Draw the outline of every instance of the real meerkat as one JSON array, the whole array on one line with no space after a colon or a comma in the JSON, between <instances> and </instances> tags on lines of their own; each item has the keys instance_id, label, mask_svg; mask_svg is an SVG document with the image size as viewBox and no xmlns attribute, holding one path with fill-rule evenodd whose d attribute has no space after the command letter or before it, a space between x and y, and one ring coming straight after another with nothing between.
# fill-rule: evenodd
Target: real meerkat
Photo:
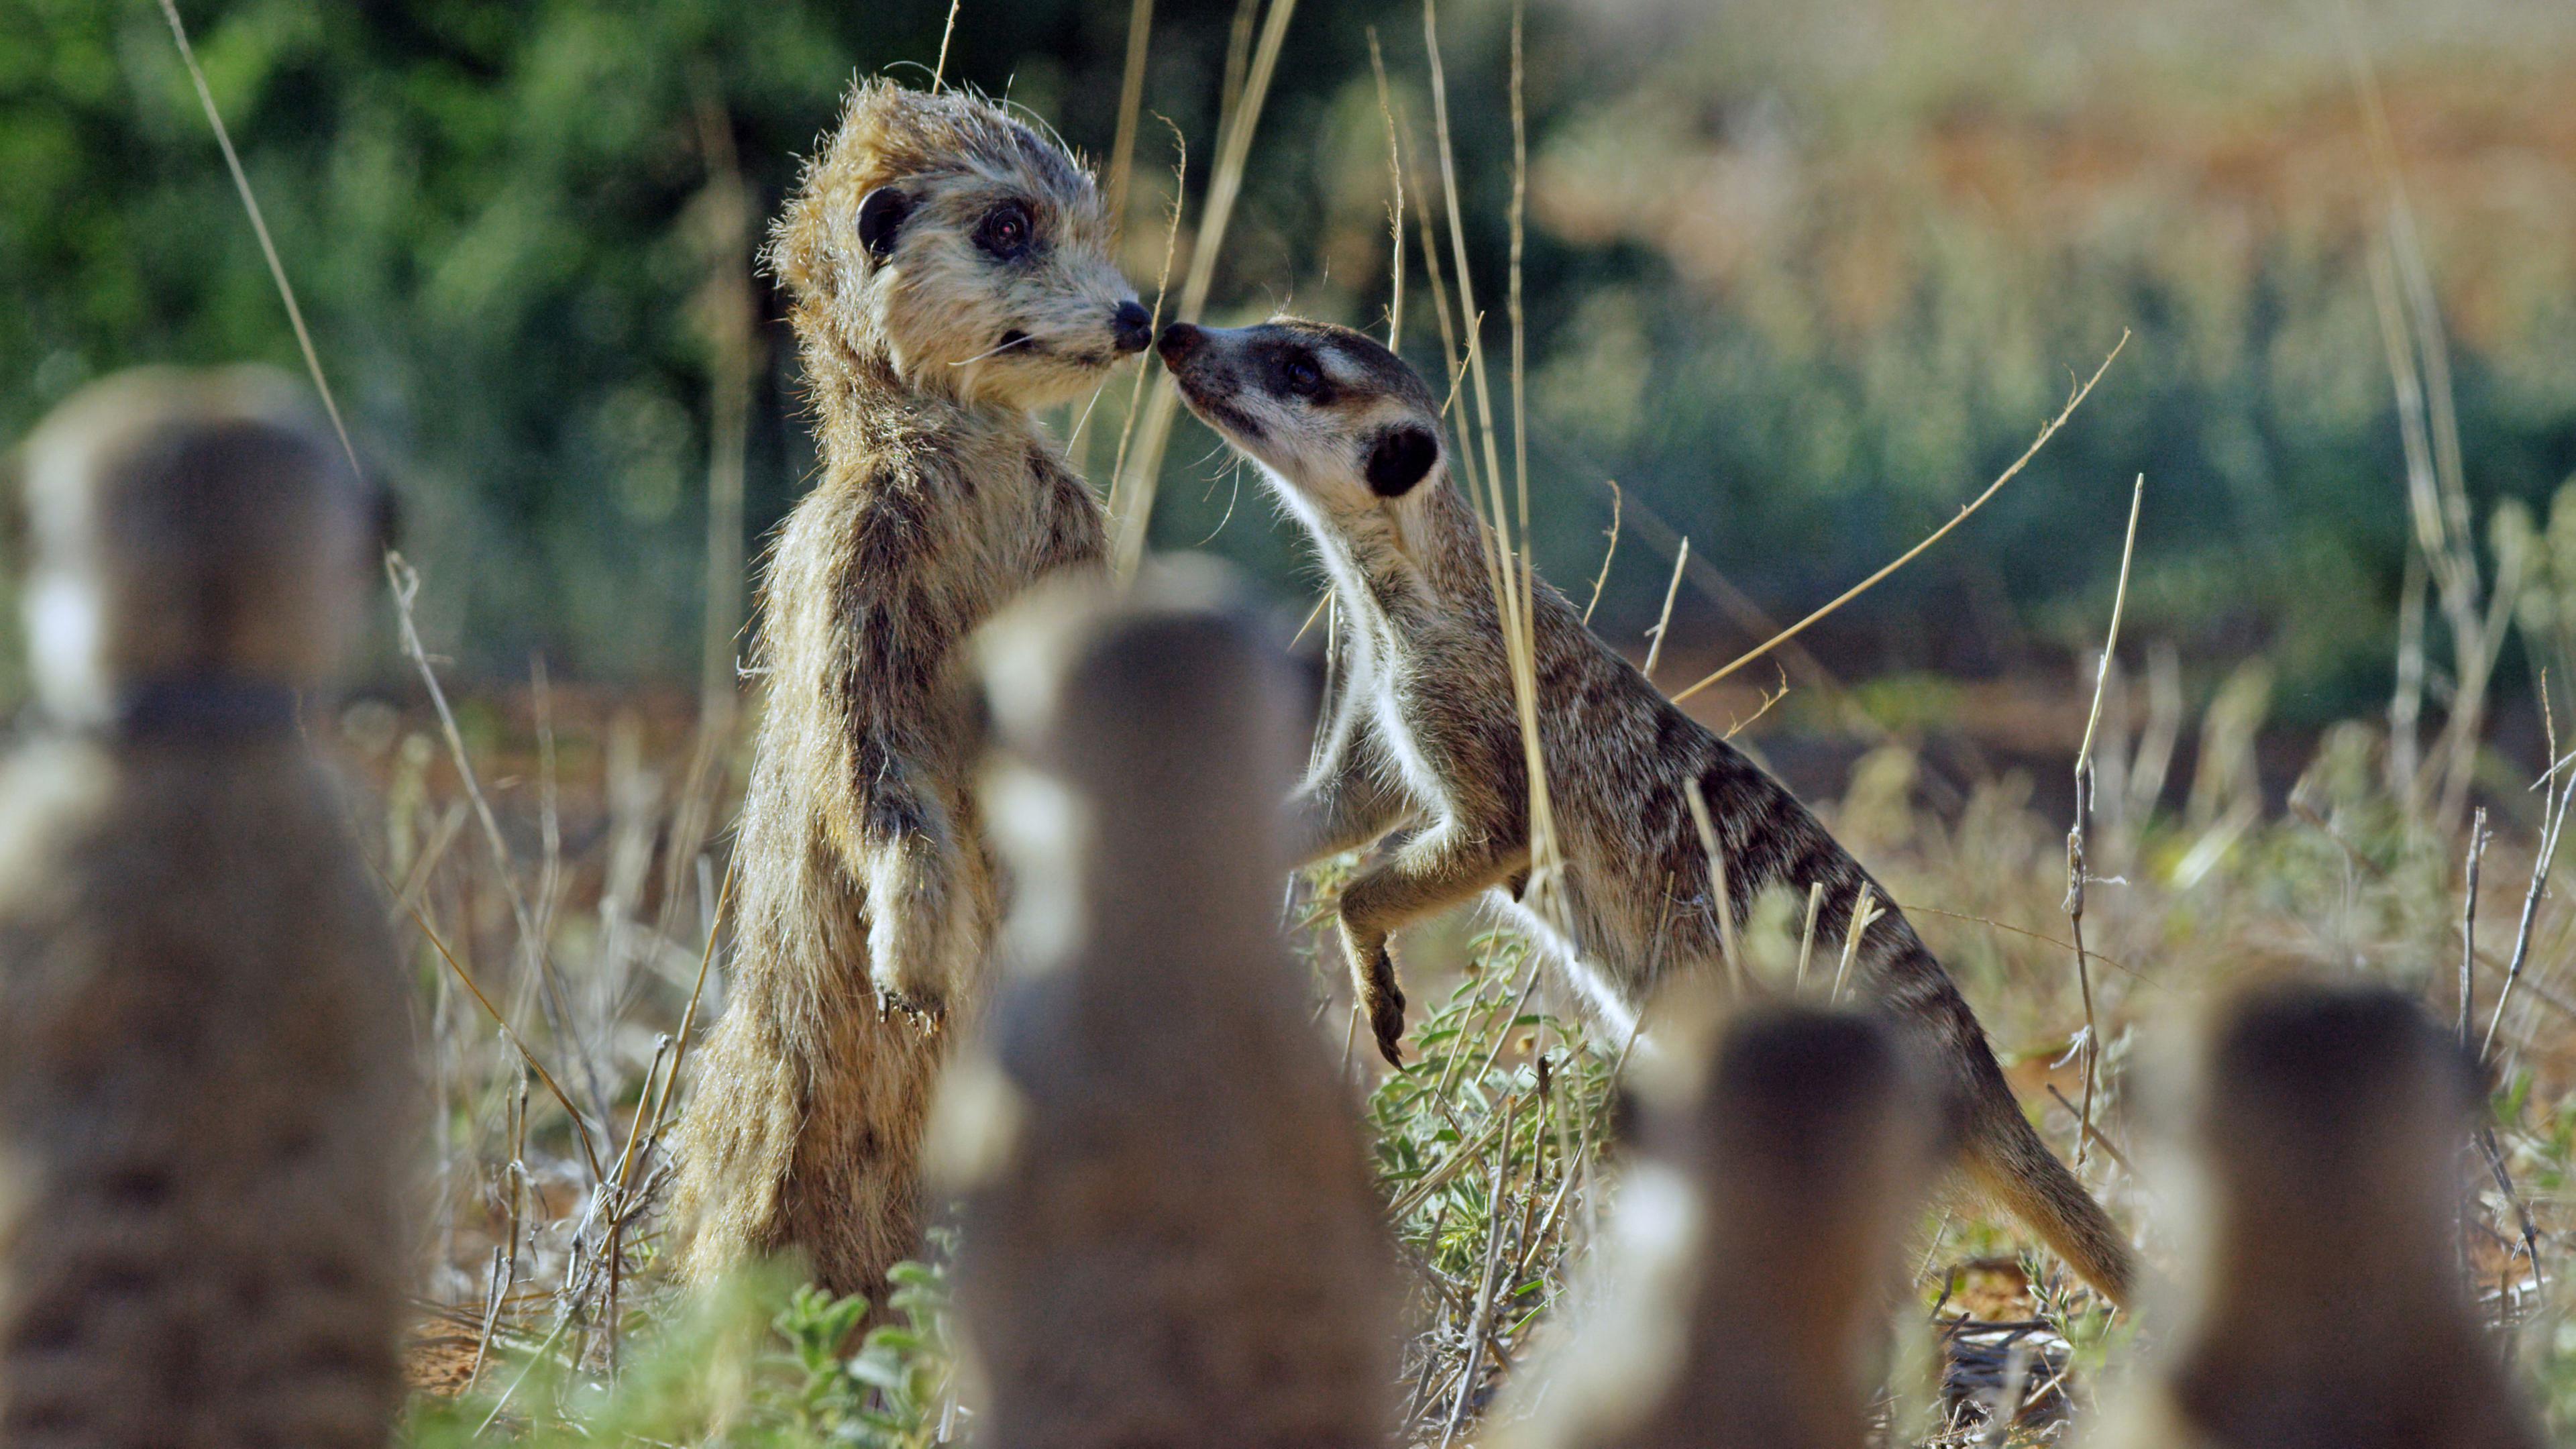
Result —
<instances>
[{"instance_id":1,"label":"real meerkat","mask_svg":"<svg viewBox=\"0 0 2576 1449\"><path fill-rule=\"evenodd\" d=\"M1288 1449L1378 1449L1392 1431L1398 1338L1395 1256L1350 1098L1305 1011L1304 979L1282 942L1275 887L1289 854L1280 804L1303 759L1301 688L1279 643L1236 606L1214 570L1163 568L1124 600L1062 584L1032 594L987 630L979 649L998 748L987 803L1015 887L997 998L979 1047L950 1072L933 1159L966 1193L955 1288L962 1326L988 1386L976 1439L1017 1449L1119 1449L1219 1445Z\"/></svg>"},{"instance_id":2,"label":"real meerkat","mask_svg":"<svg viewBox=\"0 0 2576 1449\"><path fill-rule=\"evenodd\" d=\"M1662 980L1719 969L1725 929L1711 900L1711 869L1685 795L1695 781L1711 812L1735 920L1766 890L1823 888L1818 941L1842 936L1864 888L1886 895L1790 791L1686 714L1584 628L1578 610L1544 581L1533 586L1532 646L1548 795L1561 863L1544 916L1518 901L1532 863L1529 778L1483 526L1449 476L1438 400L1417 373L1380 344L1348 328L1287 319L1235 330L1169 326L1158 347L1192 410L1259 465L1273 493L1312 537L1338 600L1347 683L1299 799L1308 820L1301 857L1311 860L1370 844L1400 826L1419 827L1398 849L1352 878L1340 898L1339 925L1360 1005L1387 1060L1398 1063L1405 1005L1386 942L1403 923L1484 894L1533 929L1615 1029L1625 1032ZM2077 1273L2115 1303L2129 1296L2133 1255L2114 1224L2022 1115L1973 1011L1902 915L1890 908L1865 927L1854 970L1859 989L1924 1040L1939 1063L1950 1121L1972 1179L2039 1234Z\"/></svg>"},{"instance_id":3,"label":"real meerkat","mask_svg":"<svg viewBox=\"0 0 2576 1449\"><path fill-rule=\"evenodd\" d=\"M20 462L33 556L24 596L40 725L0 771L0 1441L22 1449L268 1445L383 1446L401 1392L396 1355L411 1253L401 1205L415 1087L398 956L335 781L298 733L299 696L325 691L365 609L380 506L282 375L246 369L216 373L138 372L97 384L59 408L27 441Z\"/></svg>"},{"instance_id":4,"label":"real meerkat","mask_svg":"<svg viewBox=\"0 0 2576 1449\"><path fill-rule=\"evenodd\" d=\"M2545 1442L2468 1299L2457 1253L2460 1160L2481 1094L2466 1056L2414 1001L2387 989L2271 983L2225 1000L2191 1051L2192 1067L2168 1074L2161 1093L2180 1215L2182 1308L2167 1357L2092 1441L2110 1449L2536 1449Z\"/></svg>"},{"instance_id":5,"label":"real meerkat","mask_svg":"<svg viewBox=\"0 0 2576 1449\"><path fill-rule=\"evenodd\" d=\"M1918 1055L1876 1016L1791 1007L1749 1009L1727 1025L1699 1084L1668 1103L1649 1102L1639 1157L1626 1173L1593 1290L1600 1306L1572 1332L1561 1360L1544 1370L1538 1411L1509 1434L1510 1449L1862 1449L1903 1277L1900 1251L1938 1166L1939 1123Z\"/></svg>"},{"instance_id":6,"label":"real meerkat","mask_svg":"<svg viewBox=\"0 0 2576 1449\"><path fill-rule=\"evenodd\" d=\"M927 94L872 80L853 89L837 132L807 171L771 238L767 261L788 288L821 455L821 480L790 515L767 567L756 661L767 691L735 856L738 904L732 999L711 1038L683 1126L675 1206L682 1276L703 1283L768 1254L799 1251L819 1284L881 1300L886 1269L916 1248L922 1219L917 1155L950 1016L970 1013L980 994L998 900L969 779L973 751L956 657L967 635L1005 601L1051 571L1100 567L1105 551L1103 510L1032 412L1074 398L1149 341L1150 319L1108 256L1112 229L1089 175L1059 147L982 98L952 90Z\"/></svg>"}]
</instances>

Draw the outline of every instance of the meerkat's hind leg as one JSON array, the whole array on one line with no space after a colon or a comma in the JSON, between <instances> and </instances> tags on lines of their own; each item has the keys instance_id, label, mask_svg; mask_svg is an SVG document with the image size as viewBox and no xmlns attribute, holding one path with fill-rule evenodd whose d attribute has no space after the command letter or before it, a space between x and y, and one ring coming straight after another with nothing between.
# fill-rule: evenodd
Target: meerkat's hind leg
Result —
<instances>
[{"instance_id":1,"label":"meerkat's hind leg","mask_svg":"<svg viewBox=\"0 0 2576 1449\"><path fill-rule=\"evenodd\" d=\"M1527 867L1531 856L1527 842L1474 834L1461 822L1449 819L1413 838L1385 861L1354 878L1342 893L1339 916L1340 931L1361 1007L1366 1010L1378 1048L1390 1064L1401 1066L1400 1044L1405 1024L1405 1004L1386 941L1403 924L1471 898Z\"/></svg>"}]
</instances>

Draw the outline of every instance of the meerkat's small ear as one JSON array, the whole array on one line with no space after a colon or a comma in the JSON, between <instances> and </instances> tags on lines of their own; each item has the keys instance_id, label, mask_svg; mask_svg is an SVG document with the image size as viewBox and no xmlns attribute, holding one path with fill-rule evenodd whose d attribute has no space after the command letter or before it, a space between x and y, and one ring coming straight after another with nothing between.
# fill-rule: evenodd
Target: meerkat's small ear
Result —
<instances>
[{"instance_id":1,"label":"meerkat's small ear","mask_svg":"<svg viewBox=\"0 0 2576 1449\"><path fill-rule=\"evenodd\" d=\"M1401 497L1422 481L1439 457L1439 442L1430 430L1418 425L1406 424L1389 429L1376 440L1367 457L1364 474L1373 492L1384 498Z\"/></svg>"},{"instance_id":2,"label":"meerkat's small ear","mask_svg":"<svg viewBox=\"0 0 2576 1449\"><path fill-rule=\"evenodd\" d=\"M896 243L901 226L913 207L913 199L893 186L881 186L869 192L860 202L856 216L856 231L862 247L874 260L882 262L890 255Z\"/></svg>"}]
</instances>

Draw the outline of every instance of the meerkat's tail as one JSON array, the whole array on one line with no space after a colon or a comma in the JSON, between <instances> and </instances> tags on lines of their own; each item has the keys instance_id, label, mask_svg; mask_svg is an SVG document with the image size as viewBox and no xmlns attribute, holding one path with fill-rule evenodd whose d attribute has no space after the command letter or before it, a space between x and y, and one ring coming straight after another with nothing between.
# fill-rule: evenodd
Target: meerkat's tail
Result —
<instances>
[{"instance_id":1,"label":"meerkat's tail","mask_svg":"<svg viewBox=\"0 0 2576 1449\"><path fill-rule=\"evenodd\" d=\"M1990 1090L1979 1090L1963 1147L1966 1167L1973 1181L2045 1242L2077 1274L2115 1305L2129 1305L2136 1273L2133 1251L2115 1223L2024 1117L1997 1069L1991 1068Z\"/></svg>"}]
</instances>

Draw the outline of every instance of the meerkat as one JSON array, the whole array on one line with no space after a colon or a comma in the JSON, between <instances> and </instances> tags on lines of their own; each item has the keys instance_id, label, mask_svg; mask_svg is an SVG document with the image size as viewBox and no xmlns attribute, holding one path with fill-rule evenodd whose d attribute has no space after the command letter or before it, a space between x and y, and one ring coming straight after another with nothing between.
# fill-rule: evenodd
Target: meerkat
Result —
<instances>
[{"instance_id":1,"label":"meerkat","mask_svg":"<svg viewBox=\"0 0 2576 1449\"><path fill-rule=\"evenodd\" d=\"M1258 465L1277 500L1309 532L1338 598L1348 683L1300 794L1306 861L1370 844L1402 825L1417 827L1400 848L1352 878L1340 898L1339 927L1359 998L1383 1055L1399 1065L1405 1006L1387 943L1401 924L1485 894L1545 942L1603 1017L1624 1034L1662 980L1716 968L1724 936L1686 786L1696 783L1713 818L1734 918L1766 890L1823 888L1818 941L1839 939L1872 878L1786 788L1686 714L1584 628L1578 610L1544 582L1535 585L1532 633L1539 727L1560 864L1544 914L1519 902L1532 862L1528 775L1483 526L1449 475L1438 400L1419 375L1383 346L1348 328L1285 319L1238 330L1169 326L1158 347L1191 409ZM2133 1270L2127 1241L2021 1113L1975 1014L1907 921L1892 909L1865 926L1854 972L1861 990L1915 1032L1943 1065L1944 1098L1970 1175L2113 1303L2127 1299Z\"/></svg>"},{"instance_id":2,"label":"meerkat","mask_svg":"<svg viewBox=\"0 0 2576 1449\"><path fill-rule=\"evenodd\" d=\"M2271 983L2227 999L2196 1046L2191 1070L2168 1073L2164 1100L2183 1221L2182 1309L2168 1358L2094 1442L2127 1449L2537 1449L2544 1441L2467 1298L2456 1253L2461 1156L2481 1094L2467 1058L2413 1001L2387 989Z\"/></svg>"},{"instance_id":3,"label":"meerkat","mask_svg":"<svg viewBox=\"0 0 2576 1449\"><path fill-rule=\"evenodd\" d=\"M821 454L821 479L787 520L767 567L755 660L767 691L736 848L737 910L732 997L712 1037L684 1123L675 1205L683 1277L705 1283L753 1260L792 1250L824 1287L882 1300L886 1269L916 1248L923 1219L917 1156L950 1019L979 1000L998 898L969 779L973 753L957 659L964 639L1001 604L1051 571L1099 568L1105 552L1103 510L1032 412L1076 397L1149 342L1150 319L1109 257L1111 226L1088 173L1056 145L977 95L861 82L773 232L767 262L787 287Z\"/></svg>"},{"instance_id":4,"label":"meerkat","mask_svg":"<svg viewBox=\"0 0 2576 1449\"><path fill-rule=\"evenodd\" d=\"M324 691L364 609L379 505L280 374L245 371L130 373L84 390L37 429L19 457L32 556L24 600L40 725L0 771L0 1441L24 1449L253 1445L382 1446L399 1399L397 1348L410 1246L400 1210L414 1087L398 957L333 778L299 736L299 701Z\"/></svg>"},{"instance_id":5,"label":"meerkat","mask_svg":"<svg viewBox=\"0 0 2576 1449\"><path fill-rule=\"evenodd\" d=\"M1668 1104L1649 1101L1640 1154L1625 1176L1594 1289L1600 1308L1575 1330L1562 1361L1538 1376L1540 1405L1507 1442L1524 1449L1861 1449L1902 1277L1900 1250L1938 1165L1938 1120L1916 1055L1876 1016L1793 1007L1749 1010L1727 1025L1701 1085Z\"/></svg>"},{"instance_id":6,"label":"meerkat","mask_svg":"<svg viewBox=\"0 0 2576 1449\"><path fill-rule=\"evenodd\" d=\"M1130 1449L1224 1444L1279 1449L1377 1449L1392 1431L1397 1332L1393 1249L1350 1100L1304 1008L1303 978L1281 940L1274 883L1288 866L1282 802L1304 756L1286 651L1231 603L1211 570L1167 571L1120 602L1102 588L1048 585L988 628L979 648L998 752L986 799L1016 894L998 969L1005 973L981 1046L951 1070L934 1160L965 1191L956 1303L989 1389L976 1437L1015 1449Z\"/></svg>"}]
</instances>

